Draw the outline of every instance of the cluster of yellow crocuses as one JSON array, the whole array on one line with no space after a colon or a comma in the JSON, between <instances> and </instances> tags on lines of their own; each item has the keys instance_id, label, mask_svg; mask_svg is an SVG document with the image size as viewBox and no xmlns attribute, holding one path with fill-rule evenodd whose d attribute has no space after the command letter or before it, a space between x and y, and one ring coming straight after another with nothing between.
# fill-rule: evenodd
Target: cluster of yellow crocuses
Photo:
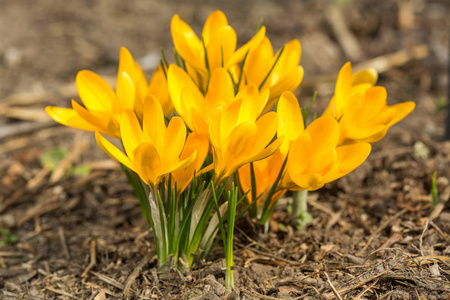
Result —
<instances>
[{"instance_id":1,"label":"cluster of yellow crocuses","mask_svg":"<svg viewBox=\"0 0 450 300\"><path fill-rule=\"evenodd\" d=\"M172 19L171 30L176 53L180 63L168 65L162 61L148 83L143 72L126 48L121 48L119 67L115 91L98 75L90 71L80 71L75 81L83 106L72 100L72 108L46 107L47 113L56 121L64 125L95 132L97 142L105 152L137 174L153 190L170 174L180 195L187 187L195 174L214 172L214 183L216 187L237 172L241 187L244 193L252 189L250 163L253 163L256 185L256 195L263 199L285 165L272 200L280 197L288 190L314 190L349 173L360 165L369 155L372 143L384 137L389 127L401 120L414 109L414 102L409 102L388 106L384 87L376 86L377 74L369 69L352 75L350 63L345 64L338 76L334 95L324 113L305 128L302 113L297 99L292 92L301 84L304 69L300 66L301 47L297 40L291 41L275 53L262 25L253 38L237 50L237 35L221 11L215 11L207 18L200 40L189 25L176 14ZM122 140L123 152L101 134ZM205 166L205 159L212 156L212 164Z\"/></svg>"}]
</instances>

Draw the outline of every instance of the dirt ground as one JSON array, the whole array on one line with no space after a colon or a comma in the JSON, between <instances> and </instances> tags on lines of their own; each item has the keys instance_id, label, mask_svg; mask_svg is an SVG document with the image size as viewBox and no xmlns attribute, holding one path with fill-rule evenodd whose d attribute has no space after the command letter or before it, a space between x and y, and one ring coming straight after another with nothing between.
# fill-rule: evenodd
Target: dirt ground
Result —
<instances>
[{"instance_id":1,"label":"dirt ground","mask_svg":"<svg viewBox=\"0 0 450 300\"><path fill-rule=\"evenodd\" d=\"M0 1L0 299L373 299L450 299L450 142L444 139L449 79L447 70L449 54L450 3L446 0L276 1L224 1L88 0L68 1L46 0ZM114 82L120 46L127 47L149 75L158 62L160 47L171 53L170 20L176 12L199 32L207 16L216 9L224 10L241 43L252 36L261 17L276 50L294 37L301 41L305 79L296 93L304 106L315 90L319 93L315 111L320 113L331 97L337 72L347 60L356 67L373 66L380 70L379 84L387 87L389 105L413 99L417 106L412 114L391 129L383 140L375 144L368 160L352 174L309 195L309 209L314 219L304 230L298 231L288 225L289 198L282 200L274 214L269 233L264 236L262 227L246 217L238 221L235 240L235 292L227 293L224 287L223 250L219 243L210 258L188 273L158 270L152 235L141 215L139 205L118 165L98 148L92 134L63 127L50 120L42 109L47 105L69 106L71 98L77 98L74 82L77 71L89 68ZM437 171L438 205L431 206L432 175Z\"/></svg>"}]
</instances>

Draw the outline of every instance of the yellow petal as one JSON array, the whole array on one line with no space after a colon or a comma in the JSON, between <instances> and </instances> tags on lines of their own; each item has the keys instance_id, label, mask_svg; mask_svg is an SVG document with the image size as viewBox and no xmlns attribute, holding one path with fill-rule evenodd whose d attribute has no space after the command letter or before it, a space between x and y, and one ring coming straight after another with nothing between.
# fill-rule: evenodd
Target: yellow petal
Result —
<instances>
[{"instance_id":1,"label":"yellow petal","mask_svg":"<svg viewBox=\"0 0 450 300\"><path fill-rule=\"evenodd\" d=\"M176 116L171 119L171 120L168 126L164 135L165 137L164 144L160 151L164 154L162 161L171 164L178 160L185 144L187 131L184 123L182 119Z\"/></svg>"},{"instance_id":2,"label":"yellow petal","mask_svg":"<svg viewBox=\"0 0 450 300\"><path fill-rule=\"evenodd\" d=\"M362 84L368 84L373 87L376 83L378 78L378 74L376 70L372 68L364 70L363 70L353 75L352 76L352 86L354 86Z\"/></svg>"},{"instance_id":3,"label":"yellow petal","mask_svg":"<svg viewBox=\"0 0 450 300\"><path fill-rule=\"evenodd\" d=\"M73 109L49 106L48 105L45 109L47 113L52 119L61 124L83 130L94 131L98 130L97 127L91 124L84 119L79 116Z\"/></svg>"},{"instance_id":4,"label":"yellow petal","mask_svg":"<svg viewBox=\"0 0 450 300\"><path fill-rule=\"evenodd\" d=\"M125 72L120 73L122 74L118 74L118 79L116 91L117 95L117 106L114 112L118 113L126 109L133 109L135 105L135 96L136 92L135 90L135 86L129 74Z\"/></svg>"},{"instance_id":5,"label":"yellow petal","mask_svg":"<svg viewBox=\"0 0 450 300\"><path fill-rule=\"evenodd\" d=\"M97 131L95 133L95 137L97 142L101 149L105 152L111 157L117 161L121 163L130 169L136 172L136 168L127 156L115 146L106 139Z\"/></svg>"},{"instance_id":6,"label":"yellow petal","mask_svg":"<svg viewBox=\"0 0 450 300\"><path fill-rule=\"evenodd\" d=\"M284 49L273 70L270 77L270 86L272 86L279 82L283 80L285 76L295 69L299 65L301 54L301 48L299 40L292 40L284 46ZM280 52L281 48L275 55L277 58Z\"/></svg>"},{"instance_id":7,"label":"yellow petal","mask_svg":"<svg viewBox=\"0 0 450 300\"><path fill-rule=\"evenodd\" d=\"M303 118L298 101L294 94L289 91L285 91L281 96L278 103L277 110L279 118L279 124L277 134L278 137L285 136L284 142L281 148L282 153L287 154L291 142L296 140L300 134L304 131L304 123Z\"/></svg>"},{"instance_id":8,"label":"yellow petal","mask_svg":"<svg viewBox=\"0 0 450 300\"><path fill-rule=\"evenodd\" d=\"M247 53L247 52L251 51L257 47L259 46L265 35L266 30L265 26L262 26L258 32L250 41L245 44L235 52L227 63L225 68L227 69L232 66L242 61Z\"/></svg>"},{"instance_id":9,"label":"yellow petal","mask_svg":"<svg viewBox=\"0 0 450 300\"><path fill-rule=\"evenodd\" d=\"M119 66L118 70L116 92L118 101L120 104L119 106L122 110L126 108L133 108L135 101L135 88L134 84L133 77L135 73L135 62L129 51L125 47L121 47L120 52Z\"/></svg>"},{"instance_id":10,"label":"yellow petal","mask_svg":"<svg viewBox=\"0 0 450 300\"><path fill-rule=\"evenodd\" d=\"M206 45L208 45L212 39L216 36L219 29L225 26L228 26L228 22L226 17L224 13L219 10L217 10L210 14L205 23L203 28L202 37Z\"/></svg>"},{"instance_id":11,"label":"yellow petal","mask_svg":"<svg viewBox=\"0 0 450 300\"><path fill-rule=\"evenodd\" d=\"M315 153L323 153L330 150L336 148L339 137L339 126L336 120L330 117L320 117L312 122L305 130L310 133L312 146Z\"/></svg>"},{"instance_id":12,"label":"yellow petal","mask_svg":"<svg viewBox=\"0 0 450 300\"><path fill-rule=\"evenodd\" d=\"M238 124L238 120L241 109L240 110L242 103L242 99L234 101L224 108L221 112L220 123L219 127L220 133L220 140L222 144L225 142L228 137ZM213 122L212 118L210 122Z\"/></svg>"},{"instance_id":13,"label":"yellow petal","mask_svg":"<svg viewBox=\"0 0 450 300\"><path fill-rule=\"evenodd\" d=\"M320 174L315 173L313 174L297 174L291 175L291 179L296 185L302 189L313 191L323 187L323 186L325 182L323 178Z\"/></svg>"},{"instance_id":14,"label":"yellow petal","mask_svg":"<svg viewBox=\"0 0 450 300\"><path fill-rule=\"evenodd\" d=\"M174 108L169 94L167 82L162 66L158 65L150 81L147 92L147 95L153 95L160 103L162 107L164 114L168 116L172 113Z\"/></svg>"},{"instance_id":15,"label":"yellow petal","mask_svg":"<svg viewBox=\"0 0 450 300\"><path fill-rule=\"evenodd\" d=\"M220 28L216 33L210 40L206 47L210 71L214 71L217 67L224 67L233 54L236 47L237 37L234 29L229 26L225 26Z\"/></svg>"},{"instance_id":16,"label":"yellow petal","mask_svg":"<svg viewBox=\"0 0 450 300\"><path fill-rule=\"evenodd\" d=\"M285 91L293 91L301 84L304 74L304 70L302 66L299 66L293 70L289 73L280 81L270 88L270 99L273 101L266 106L266 111L270 110L274 105L279 96Z\"/></svg>"},{"instance_id":17,"label":"yellow petal","mask_svg":"<svg viewBox=\"0 0 450 300\"><path fill-rule=\"evenodd\" d=\"M411 101L407 101L409 102L400 103L389 107L392 109L396 111L396 113L395 118L392 119L387 125L387 126L391 126L395 124L401 120L414 110L415 106L415 103Z\"/></svg>"},{"instance_id":18,"label":"yellow petal","mask_svg":"<svg viewBox=\"0 0 450 300\"><path fill-rule=\"evenodd\" d=\"M204 98L198 88L186 72L179 67L175 65L171 65L168 70L168 87L171 99L176 111L183 119L189 127L189 128L193 129L193 121L188 111L192 108L199 110L198 108L202 108L202 105L204 101Z\"/></svg>"},{"instance_id":19,"label":"yellow petal","mask_svg":"<svg viewBox=\"0 0 450 300\"><path fill-rule=\"evenodd\" d=\"M204 103L205 109L205 114L211 114L217 107L226 105L232 101L234 97L234 88L233 83L230 76L226 70L222 68L218 68L212 73Z\"/></svg>"},{"instance_id":20,"label":"yellow petal","mask_svg":"<svg viewBox=\"0 0 450 300\"><path fill-rule=\"evenodd\" d=\"M230 158L237 159L241 157L245 157L249 155L252 151L256 142L258 130L257 125L253 122L247 122L240 124L232 131L227 139L227 145L225 150L225 154L230 156Z\"/></svg>"},{"instance_id":21,"label":"yellow petal","mask_svg":"<svg viewBox=\"0 0 450 300\"><path fill-rule=\"evenodd\" d=\"M313 149L311 139L309 132L304 132L292 143L290 148L287 165L288 174L305 173L309 169L313 153ZM286 154L283 155L286 156Z\"/></svg>"},{"instance_id":22,"label":"yellow petal","mask_svg":"<svg viewBox=\"0 0 450 300\"><path fill-rule=\"evenodd\" d=\"M120 132L114 132L119 130L118 126L113 132L108 132L108 128L110 119L112 117L111 113L105 112L101 112L89 111L77 103L76 101L72 100L72 106L74 110L78 115L89 123L96 127L100 132L108 134L115 137L120 137Z\"/></svg>"},{"instance_id":23,"label":"yellow petal","mask_svg":"<svg viewBox=\"0 0 450 300\"><path fill-rule=\"evenodd\" d=\"M162 149L166 127L165 126L164 115L161 106L157 100L151 95L144 104L143 133L147 140L157 147L157 149Z\"/></svg>"},{"instance_id":24,"label":"yellow petal","mask_svg":"<svg viewBox=\"0 0 450 300\"><path fill-rule=\"evenodd\" d=\"M137 168L137 172L140 176L142 180L151 186L157 185L162 175L161 164L161 159L159 154L155 147L150 143L146 142L139 145L136 149L134 154L135 160L135 164Z\"/></svg>"},{"instance_id":25,"label":"yellow petal","mask_svg":"<svg viewBox=\"0 0 450 300\"><path fill-rule=\"evenodd\" d=\"M242 101L240 106L237 120L237 124L249 121L256 121L256 120L264 106L260 106L259 90L257 86L253 84L248 84L237 94L235 99L241 99ZM268 95L266 91L266 101Z\"/></svg>"},{"instance_id":26,"label":"yellow petal","mask_svg":"<svg viewBox=\"0 0 450 300\"><path fill-rule=\"evenodd\" d=\"M249 162L258 161L264 159L268 157L278 150L281 145L283 141L284 137L280 137L274 141L268 146L263 150L250 157L246 160L242 162L242 164L251 163Z\"/></svg>"},{"instance_id":27,"label":"yellow petal","mask_svg":"<svg viewBox=\"0 0 450 300\"><path fill-rule=\"evenodd\" d=\"M167 169L163 170L164 173L162 174L166 174L174 172L186 168L194 162L197 155L197 151L195 150L190 156L183 160L181 160L178 162L172 165Z\"/></svg>"},{"instance_id":28,"label":"yellow petal","mask_svg":"<svg viewBox=\"0 0 450 300\"><path fill-rule=\"evenodd\" d=\"M205 68L204 59L204 51L202 43L198 38L195 33L188 24L181 20L179 16L175 15L172 19L171 24L171 32L175 48L182 58L187 62L197 68Z\"/></svg>"},{"instance_id":29,"label":"yellow petal","mask_svg":"<svg viewBox=\"0 0 450 300\"><path fill-rule=\"evenodd\" d=\"M105 80L98 75L93 72L86 70L78 72L76 79L76 84L79 95L83 103L88 110L107 111L112 111L117 104L117 99L115 94L113 90Z\"/></svg>"},{"instance_id":30,"label":"yellow petal","mask_svg":"<svg viewBox=\"0 0 450 300\"><path fill-rule=\"evenodd\" d=\"M141 126L134 112L127 108L122 115L120 124L120 128L123 145L127 154L131 161L134 161L134 153L136 149L139 145L145 141Z\"/></svg>"},{"instance_id":31,"label":"yellow petal","mask_svg":"<svg viewBox=\"0 0 450 300\"><path fill-rule=\"evenodd\" d=\"M181 169L172 173L172 175L177 185L178 192L180 193L185 190L188 185L192 179L195 172L199 171L208 153L209 145L208 139L205 135L194 132L188 135L185 145L181 154L180 159L183 160L187 158L191 155L197 150L197 154L194 162L185 169Z\"/></svg>"},{"instance_id":32,"label":"yellow petal","mask_svg":"<svg viewBox=\"0 0 450 300\"><path fill-rule=\"evenodd\" d=\"M351 94L352 82L352 72L351 65L348 61L341 69L338 76L335 89L335 102L336 108L335 106L336 119L339 119L342 115L344 107L348 106L348 99Z\"/></svg>"},{"instance_id":33,"label":"yellow petal","mask_svg":"<svg viewBox=\"0 0 450 300\"><path fill-rule=\"evenodd\" d=\"M357 143L355 144L347 145L336 148L337 156L337 161L335 167L328 173L324 177L324 182L330 182L335 180L349 173L355 169L365 161L370 153L371 149L371 145L368 143Z\"/></svg>"},{"instance_id":34,"label":"yellow petal","mask_svg":"<svg viewBox=\"0 0 450 300\"><path fill-rule=\"evenodd\" d=\"M273 51L272 45L270 41L267 37L264 37L260 45L248 54L247 58L243 67L247 83L251 83L255 84L259 86L263 81L269 72L274 62ZM268 80L263 87L267 87L269 84Z\"/></svg>"},{"instance_id":35,"label":"yellow petal","mask_svg":"<svg viewBox=\"0 0 450 300\"><path fill-rule=\"evenodd\" d=\"M258 133L258 139L255 145L254 152L259 151L265 148L273 139L277 131L279 124L279 118L276 112L270 112L260 117L256 122Z\"/></svg>"}]
</instances>

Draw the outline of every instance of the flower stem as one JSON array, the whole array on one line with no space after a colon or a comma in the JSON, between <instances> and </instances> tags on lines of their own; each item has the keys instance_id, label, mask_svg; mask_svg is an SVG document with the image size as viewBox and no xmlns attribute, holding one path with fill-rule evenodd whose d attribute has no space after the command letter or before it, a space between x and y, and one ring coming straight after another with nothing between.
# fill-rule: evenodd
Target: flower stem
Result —
<instances>
[{"instance_id":1,"label":"flower stem","mask_svg":"<svg viewBox=\"0 0 450 300\"><path fill-rule=\"evenodd\" d=\"M291 220L291 224L298 229L303 229L306 225L312 221L312 216L308 213L307 208L307 202L308 190L300 190L302 191L297 191L293 193L293 200Z\"/></svg>"}]
</instances>

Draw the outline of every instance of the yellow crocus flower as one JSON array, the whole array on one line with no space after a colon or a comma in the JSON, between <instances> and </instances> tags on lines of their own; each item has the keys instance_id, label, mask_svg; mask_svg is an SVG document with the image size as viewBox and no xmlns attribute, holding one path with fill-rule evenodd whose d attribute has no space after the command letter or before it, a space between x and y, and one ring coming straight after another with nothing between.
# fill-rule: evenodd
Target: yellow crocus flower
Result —
<instances>
[{"instance_id":1,"label":"yellow crocus flower","mask_svg":"<svg viewBox=\"0 0 450 300\"><path fill-rule=\"evenodd\" d=\"M281 182L281 186L290 190L315 190L320 188L326 183L337 179L347 174L363 163L371 151L371 147L369 143L362 142L344 146L338 146L340 131L338 123L334 118L326 116L320 117L314 121L304 130L303 120L298 101L292 93L287 91L282 94L279 101L277 111L279 115L280 121L278 132L278 136L284 135L285 139L280 149L283 155L289 155L286 167L286 174Z\"/></svg>"},{"instance_id":2,"label":"yellow crocus flower","mask_svg":"<svg viewBox=\"0 0 450 300\"><path fill-rule=\"evenodd\" d=\"M277 150L283 139L278 139L271 143L278 126L278 115L274 112L269 112L258 119L260 112L264 106L258 105L258 100L259 94L256 86L250 86L247 88L253 92L247 93L240 97L238 93L236 100L226 106L217 108L210 120L209 129L209 136L213 151L213 156L215 176L215 183L218 184L233 173L242 166L248 163L266 158Z\"/></svg>"},{"instance_id":3,"label":"yellow crocus flower","mask_svg":"<svg viewBox=\"0 0 450 300\"><path fill-rule=\"evenodd\" d=\"M190 26L177 15L172 18L171 25L171 31L174 45L176 50L185 62L189 74L200 88L202 92L206 92L206 87L209 75L217 68L221 67L227 70L243 60L247 52L256 47L260 44L265 34L265 27L263 26L251 40L236 50L237 40L236 31L229 25L225 15L221 11L217 10L211 14L205 22L201 38L200 40Z\"/></svg>"},{"instance_id":4,"label":"yellow crocus flower","mask_svg":"<svg viewBox=\"0 0 450 300\"><path fill-rule=\"evenodd\" d=\"M194 151L185 157L181 158L180 156L185 145L187 129L182 119L178 117L173 117L166 128L163 111L159 102L151 95L144 104L143 125L141 126L138 119L135 114L131 109L126 109L122 114L120 125L120 130L125 153L121 151L96 131L96 140L100 147L110 156L138 174L144 182L153 188L157 186L165 175L185 168L194 162L198 151Z\"/></svg>"},{"instance_id":5,"label":"yellow crocus flower","mask_svg":"<svg viewBox=\"0 0 450 300\"><path fill-rule=\"evenodd\" d=\"M241 85L252 83L256 84L261 90L270 89L270 100L266 107L265 111L270 110L283 92L287 90L294 91L300 84L303 78L304 72L303 67L299 65L301 54L301 48L299 40L293 40L288 43L274 55L272 44L268 38L265 36L260 45L249 52L248 56L245 61L243 68L244 75L241 81ZM236 83L239 79L240 73L240 67L236 65L232 70L233 77Z\"/></svg>"},{"instance_id":6,"label":"yellow crocus flower","mask_svg":"<svg viewBox=\"0 0 450 300\"><path fill-rule=\"evenodd\" d=\"M208 90L204 96L186 72L176 65L170 65L168 72L168 87L172 102L177 112L183 119L192 131L201 133L208 137L208 125L211 119L212 114L218 107L225 106L237 99L246 98L250 98L250 101L245 101L246 105L250 105L248 112L256 115L255 119L260 115L268 100L269 93L266 91L260 93L255 85L249 85L244 88L235 96L233 84L230 76L224 68L218 68L213 72L208 86Z\"/></svg>"},{"instance_id":7,"label":"yellow crocus flower","mask_svg":"<svg viewBox=\"0 0 450 300\"><path fill-rule=\"evenodd\" d=\"M387 97L386 88L379 86L373 86L376 80L376 76L371 76L369 71L363 71L352 76L351 63L346 63L341 70L336 83L335 93L329 105L322 116L332 116L339 121L340 132L339 145L343 145L358 142L366 142L373 143L383 138L386 134L388 129L408 115L415 108L415 103L410 101L390 106L387 105Z\"/></svg>"},{"instance_id":8,"label":"yellow crocus flower","mask_svg":"<svg viewBox=\"0 0 450 300\"><path fill-rule=\"evenodd\" d=\"M105 80L93 72L86 70L80 71L77 75L76 80L76 84L79 95L85 107L72 100L72 109L48 106L45 111L56 121L64 125L90 131L98 131L113 137L120 138L119 122L122 112L126 109L133 109L136 103L143 102L146 94L147 84L144 74L127 49L122 47L120 53L120 57L119 68L117 78L117 86L115 92Z\"/></svg>"}]
</instances>

